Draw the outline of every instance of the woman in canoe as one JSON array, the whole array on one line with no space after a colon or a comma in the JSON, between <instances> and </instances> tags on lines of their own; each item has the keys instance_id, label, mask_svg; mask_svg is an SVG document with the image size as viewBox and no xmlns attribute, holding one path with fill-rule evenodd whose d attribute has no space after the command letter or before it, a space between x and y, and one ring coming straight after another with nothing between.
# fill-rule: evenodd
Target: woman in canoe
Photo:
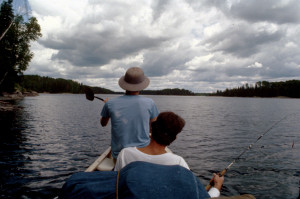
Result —
<instances>
[{"instance_id":1,"label":"woman in canoe","mask_svg":"<svg viewBox=\"0 0 300 199\"><path fill-rule=\"evenodd\" d=\"M185 125L185 121L179 116L172 112L161 112L158 116L156 121L151 123L151 139L150 144L145 147L137 148L139 147L133 147L125 148L120 152L116 162L115 171L121 170L122 168L131 163L137 161L148 162L163 165L179 165L189 169L188 165L183 158L177 155L166 151L166 147L170 145L176 138L178 133L180 133ZM208 193L212 197L220 197L220 191L224 181L224 176L220 177L216 174L214 174L214 187L211 188Z\"/></svg>"}]
</instances>

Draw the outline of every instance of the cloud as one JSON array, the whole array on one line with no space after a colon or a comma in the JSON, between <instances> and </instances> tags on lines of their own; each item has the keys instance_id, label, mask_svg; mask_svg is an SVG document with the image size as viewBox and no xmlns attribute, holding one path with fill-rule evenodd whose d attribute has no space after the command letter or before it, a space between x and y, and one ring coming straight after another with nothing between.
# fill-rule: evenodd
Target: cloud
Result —
<instances>
[{"instance_id":1,"label":"cloud","mask_svg":"<svg viewBox=\"0 0 300 199\"><path fill-rule=\"evenodd\" d=\"M119 77L123 75L128 68L134 66L140 66L151 80L150 89L173 88L183 88L198 92L213 92L229 87L240 86L243 82L253 83L264 80L269 81L296 79L300 79L300 42L298 38L300 34L299 22L300 18L299 10L300 2L296 0L282 0L278 1L266 0L243 1L235 0L220 1L216 0L185 0L161 1L155 0L127 1L117 0L111 1L89 0L42 0L28 0L32 8L33 15L37 17L42 29L43 37L32 48L35 56L26 73L73 79L80 82L104 87L117 91L121 90L117 83Z\"/></svg>"},{"instance_id":2,"label":"cloud","mask_svg":"<svg viewBox=\"0 0 300 199\"><path fill-rule=\"evenodd\" d=\"M238 17L246 21L253 22L258 22L265 21L278 24L293 23L299 23L300 17L299 9L300 9L299 1L295 0L281 0L277 1L267 0L257 0L253 1L240 2L231 6L230 11L232 13L232 17Z\"/></svg>"},{"instance_id":3,"label":"cloud","mask_svg":"<svg viewBox=\"0 0 300 199\"><path fill-rule=\"evenodd\" d=\"M260 46L271 44L281 39L282 33L278 31L271 33L266 30L257 30L256 27L249 27L245 24L239 25L239 27L231 29L229 28L216 35L215 35L204 41L205 45L212 51L221 51L226 54L227 53L234 54L232 55L243 57L247 57L255 54L260 51Z\"/></svg>"},{"instance_id":4,"label":"cloud","mask_svg":"<svg viewBox=\"0 0 300 199\"><path fill-rule=\"evenodd\" d=\"M247 67L248 68L262 68L263 65L261 63L257 62L256 62L252 64Z\"/></svg>"}]
</instances>

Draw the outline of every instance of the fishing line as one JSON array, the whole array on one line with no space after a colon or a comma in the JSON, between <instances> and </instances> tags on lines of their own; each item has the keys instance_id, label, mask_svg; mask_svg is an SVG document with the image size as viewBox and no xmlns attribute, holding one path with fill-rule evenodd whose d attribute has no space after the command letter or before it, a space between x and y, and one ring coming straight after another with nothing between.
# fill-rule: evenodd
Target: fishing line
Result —
<instances>
[{"instance_id":1,"label":"fishing line","mask_svg":"<svg viewBox=\"0 0 300 199\"><path fill-rule=\"evenodd\" d=\"M251 144L244 150L234 159L233 160L226 168L222 170L219 174L220 177L225 175L225 174L236 161L247 151L251 149L253 145L259 141L262 137L270 131L279 123L288 117L290 115L287 115L281 119L273 124L273 125L257 138L255 142ZM212 178L209 183L205 188L207 191L213 186L213 178Z\"/></svg>"}]
</instances>

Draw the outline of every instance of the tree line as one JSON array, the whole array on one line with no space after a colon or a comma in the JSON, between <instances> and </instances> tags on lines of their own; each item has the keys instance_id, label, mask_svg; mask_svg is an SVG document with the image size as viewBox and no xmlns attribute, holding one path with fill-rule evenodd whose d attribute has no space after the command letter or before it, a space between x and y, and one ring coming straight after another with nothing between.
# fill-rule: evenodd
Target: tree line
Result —
<instances>
[{"instance_id":1,"label":"tree line","mask_svg":"<svg viewBox=\"0 0 300 199\"><path fill-rule=\"evenodd\" d=\"M300 80L289 80L287 81L276 82L260 81L255 83L255 85L250 84L246 83L240 87L231 89L226 89L223 91L219 91L219 89L216 93L210 94L213 96L218 96L239 97L276 97L281 96L295 98L300 98Z\"/></svg>"},{"instance_id":2,"label":"tree line","mask_svg":"<svg viewBox=\"0 0 300 199\"><path fill-rule=\"evenodd\" d=\"M140 94L145 95L180 95L188 96L192 96L196 95L192 92L188 90L176 88L174 88L172 89L155 90L144 90L140 92Z\"/></svg>"},{"instance_id":3,"label":"tree line","mask_svg":"<svg viewBox=\"0 0 300 199\"><path fill-rule=\"evenodd\" d=\"M52 93L84 93L84 89L86 85L84 85L75 81L59 78L44 77L36 75L24 75L21 80L20 84L22 91L35 91L39 93L45 93L43 92ZM112 91L104 88L98 87L91 87L94 91L96 93L115 93Z\"/></svg>"},{"instance_id":4,"label":"tree line","mask_svg":"<svg viewBox=\"0 0 300 199\"><path fill-rule=\"evenodd\" d=\"M43 92L52 93L84 93L84 89L87 85L82 84L72 80L68 80L60 78L43 77L36 75L24 75L21 80L20 85L21 91L25 92L26 91L35 91L39 93L45 93ZM152 90L145 90L141 91L141 94L146 95L195 95L191 91L183 89L175 88L174 89ZM125 92L115 92L111 90L105 88L99 87L91 87L95 94L121 94Z\"/></svg>"}]
</instances>

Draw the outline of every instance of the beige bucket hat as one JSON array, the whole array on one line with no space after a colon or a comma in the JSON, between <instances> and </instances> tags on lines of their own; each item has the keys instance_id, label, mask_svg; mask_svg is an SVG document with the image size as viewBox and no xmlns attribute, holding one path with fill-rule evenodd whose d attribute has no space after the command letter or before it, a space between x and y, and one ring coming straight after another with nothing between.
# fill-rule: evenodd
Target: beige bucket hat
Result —
<instances>
[{"instance_id":1,"label":"beige bucket hat","mask_svg":"<svg viewBox=\"0 0 300 199\"><path fill-rule=\"evenodd\" d=\"M131 67L126 71L125 75L120 78L119 81L119 86L123 89L129 91L140 91L144 89L148 86L150 82L149 78L145 76L143 71L141 68L137 67Z\"/></svg>"}]
</instances>

